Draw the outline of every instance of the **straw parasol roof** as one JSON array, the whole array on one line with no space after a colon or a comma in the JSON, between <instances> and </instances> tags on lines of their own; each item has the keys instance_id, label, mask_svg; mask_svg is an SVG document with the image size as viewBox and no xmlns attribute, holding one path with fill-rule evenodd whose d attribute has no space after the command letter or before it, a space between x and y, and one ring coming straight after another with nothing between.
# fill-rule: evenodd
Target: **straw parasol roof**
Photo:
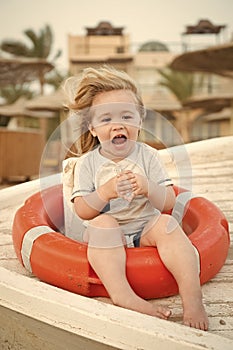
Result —
<instances>
[{"instance_id":1,"label":"straw parasol roof","mask_svg":"<svg viewBox=\"0 0 233 350\"><path fill-rule=\"evenodd\" d=\"M10 84L20 84L24 82L29 82L38 79L46 73L53 69L54 67L52 64L43 59L16 57L10 58L0 57L0 87Z\"/></svg>"},{"instance_id":2,"label":"straw parasol roof","mask_svg":"<svg viewBox=\"0 0 233 350\"><path fill-rule=\"evenodd\" d=\"M210 111L219 111L227 107L231 107L233 99L233 93L225 93L227 94L210 95L195 97L187 99L183 104L184 107L188 107L193 109L198 108L204 109Z\"/></svg>"},{"instance_id":3,"label":"straw parasol roof","mask_svg":"<svg viewBox=\"0 0 233 350\"><path fill-rule=\"evenodd\" d=\"M187 52L183 54L178 56L174 59L170 65L172 69L191 72L196 71L209 73L213 73L233 78L233 42L226 44L222 45L214 46L201 50Z\"/></svg>"},{"instance_id":4,"label":"straw parasol roof","mask_svg":"<svg viewBox=\"0 0 233 350\"><path fill-rule=\"evenodd\" d=\"M165 112L169 112L178 111L182 109L182 106L180 102L174 97L170 94L159 91L157 91L157 92L152 95L154 96L146 96L148 95L143 96L143 100L145 104L148 109L156 110L156 111L161 113Z\"/></svg>"},{"instance_id":5,"label":"straw parasol roof","mask_svg":"<svg viewBox=\"0 0 233 350\"><path fill-rule=\"evenodd\" d=\"M52 112L40 111L31 111L26 108L26 105L28 100L24 97L20 97L15 103L7 105L0 106L0 115L12 117L16 117L27 116L37 118L52 118L56 115Z\"/></svg>"},{"instance_id":6,"label":"straw parasol roof","mask_svg":"<svg viewBox=\"0 0 233 350\"><path fill-rule=\"evenodd\" d=\"M230 119L232 115L232 112L230 108L225 108L219 112L215 112L215 113L208 114L205 116L203 116L206 121L211 121L209 122L214 121L221 120Z\"/></svg>"},{"instance_id":7,"label":"straw parasol roof","mask_svg":"<svg viewBox=\"0 0 233 350\"><path fill-rule=\"evenodd\" d=\"M182 109L182 107L179 101L170 101L167 103L164 101L157 101L150 107L157 111L161 113L165 112L169 112L178 111Z\"/></svg>"},{"instance_id":8,"label":"straw parasol roof","mask_svg":"<svg viewBox=\"0 0 233 350\"><path fill-rule=\"evenodd\" d=\"M186 107L194 109L201 109L208 113L219 112L227 108L231 111L229 113L227 118L225 116L224 119L226 119L230 119L229 132L231 135L233 132L233 113L232 109L233 105L233 93L228 93L228 94L210 95L209 96L193 98L186 101L183 105ZM210 114L209 119L206 116L205 119L206 120L212 121L210 120L223 119L221 117L214 115Z\"/></svg>"},{"instance_id":9,"label":"straw parasol roof","mask_svg":"<svg viewBox=\"0 0 233 350\"><path fill-rule=\"evenodd\" d=\"M40 111L44 110L49 111L56 111L63 110L64 108L65 97L63 92L61 89L57 90L53 93L48 95L41 95L34 98L29 101L28 101L26 105L27 109Z\"/></svg>"}]
</instances>

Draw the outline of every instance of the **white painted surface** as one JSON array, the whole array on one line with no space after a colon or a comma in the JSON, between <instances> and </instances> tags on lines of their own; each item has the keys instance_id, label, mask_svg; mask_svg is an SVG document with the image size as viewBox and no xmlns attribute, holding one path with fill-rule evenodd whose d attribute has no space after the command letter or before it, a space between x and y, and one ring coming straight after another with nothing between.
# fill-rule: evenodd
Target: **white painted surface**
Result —
<instances>
[{"instance_id":1,"label":"white painted surface","mask_svg":"<svg viewBox=\"0 0 233 350\"><path fill-rule=\"evenodd\" d=\"M10 349L31 350L29 341L33 342L34 350L42 348L49 350L66 349L61 339L69 342L68 350L77 349L102 349L110 349L114 348L123 349L169 349L173 350L194 349L212 349L229 350L233 348L233 263L232 244L226 263L218 275L211 281L203 286L204 299L210 319L210 332L204 332L182 326L181 304L178 296L150 301L154 303L165 304L172 308L173 314L171 321L165 321L116 307L110 304L108 299L101 298L94 300L70 293L48 285L37 280L21 266L15 255L12 243L11 228L15 212L19 206L23 205L24 200L40 189L40 183L38 179L24 184L0 190L0 307L2 311L2 319L0 316L0 338L1 350ZM192 192L202 195L216 203L225 214L230 224L231 238L232 243L233 205L233 137L222 138L193 143L186 146L192 170ZM163 150L160 153L173 179L179 186L178 173L183 176L182 182L191 182L186 177L185 168L188 160L182 156L182 152L176 150L176 164L174 160L174 155ZM29 343L26 348L20 347L24 338ZM27 323L24 317L32 317L33 321ZM20 319L22 319L22 329L18 330ZM44 338L38 333L44 331ZM29 327L35 322L34 329ZM46 343L46 335L50 334Z\"/></svg>"},{"instance_id":2,"label":"white painted surface","mask_svg":"<svg viewBox=\"0 0 233 350\"><path fill-rule=\"evenodd\" d=\"M1 281L0 285L1 305L10 309L39 320L53 326L84 337L121 349L155 349L155 343L157 348L161 350L174 349L178 350L193 349L206 349L232 350L232 341L204 332L193 329L170 322L144 315L95 300L70 293L51 286L33 279L11 272L4 268L0 268Z\"/></svg>"}]
</instances>

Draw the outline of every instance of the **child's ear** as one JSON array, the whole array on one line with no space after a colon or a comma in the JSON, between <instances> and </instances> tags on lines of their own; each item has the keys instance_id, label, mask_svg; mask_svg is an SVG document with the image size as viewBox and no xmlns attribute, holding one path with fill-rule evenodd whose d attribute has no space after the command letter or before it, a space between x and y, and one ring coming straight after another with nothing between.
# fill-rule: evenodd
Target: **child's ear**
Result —
<instances>
[{"instance_id":1,"label":"child's ear","mask_svg":"<svg viewBox=\"0 0 233 350\"><path fill-rule=\"evenodd\" d=\"M142 123L143 123L142 119L140 119L139 127L138 136L140 132L142 127Z\"/></svg>"},{"instance_id":2,"label":"child's ear","mask_svg":"<svg viewBox=\"0 0 233 350\"><path fill-rule=\"evenodd\" d=\"M88 127L88 128L93 137L96 137L97 135L92 125L90 123Z\"/></svg>"}]
</instances>

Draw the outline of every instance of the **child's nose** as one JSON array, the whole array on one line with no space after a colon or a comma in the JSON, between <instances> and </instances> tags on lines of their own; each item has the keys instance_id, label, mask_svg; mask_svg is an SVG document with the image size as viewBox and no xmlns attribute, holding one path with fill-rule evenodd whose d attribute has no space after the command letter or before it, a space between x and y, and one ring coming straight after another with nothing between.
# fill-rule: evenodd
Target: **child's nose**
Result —
<instances>
[{"instance_id":1,"label":"child's nose","mask_svg":"<svg viewBox=\"0 0 233 350\"><path fill-rule=\"evenodd\" d=\"M122 130L124 127L123 123L118 123L120 122L116 123L117 122L113 123L112 127L114 131L115 130Z\"/></svg>"}]
</instances>

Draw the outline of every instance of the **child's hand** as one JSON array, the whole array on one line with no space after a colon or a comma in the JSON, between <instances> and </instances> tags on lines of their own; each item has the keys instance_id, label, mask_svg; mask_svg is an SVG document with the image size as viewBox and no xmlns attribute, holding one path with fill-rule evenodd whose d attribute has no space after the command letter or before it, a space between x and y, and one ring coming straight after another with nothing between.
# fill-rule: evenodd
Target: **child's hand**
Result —
<instances>
[{"instance_id":1,"label":"child's hand","mask_svg":"<svg viewBox=\"0 0 233 350\"><path fill-rule=\"evenodd\" d=\"M119 197L123 198L129 202L131 202L133 198L139 195L143 195L148 196L148 182L147 178L141 175L134 173L128 170L120 172L117 176L113 178L108 181L98 189L98 191L102 199L108 201L115 198Z\"/></svg>"},{"instance_id":2,"label":"child's hand","mask_svg":"<svg viewBox=\"0 0 233 350\"><path fill-rule=\"evenodd\" d=\"M119 195L117 191L117 176L116 176L112 178L98 188L98 192L101 198L107 202L109 202L109 200L117 198Z\"/></svg>"},{"instance_id":3,"label":"child's hand","mask_svg":"<svg viewBox=\"0 0 233 350\"><path fill-rule=\"evenodd\" d=\"M137 188L135 174L130 171L121 171L117 176L117 190L118 196L123 198L129 202L131 202L135 195L134 196L134 192Z\"/></svg>"},{"instance_id":4,"label":"child's hand","mask_svg":"<svg viewBox=\"0 0 233 350\"><path fill-rule=\"evenodd\" d=\"M143 176L139 174L134 174L135 178L135 185L134 196L143 195L147 197L148 197L148 193L149 189L148 181L147 177Z\"/></svg>"}]
</instances>

